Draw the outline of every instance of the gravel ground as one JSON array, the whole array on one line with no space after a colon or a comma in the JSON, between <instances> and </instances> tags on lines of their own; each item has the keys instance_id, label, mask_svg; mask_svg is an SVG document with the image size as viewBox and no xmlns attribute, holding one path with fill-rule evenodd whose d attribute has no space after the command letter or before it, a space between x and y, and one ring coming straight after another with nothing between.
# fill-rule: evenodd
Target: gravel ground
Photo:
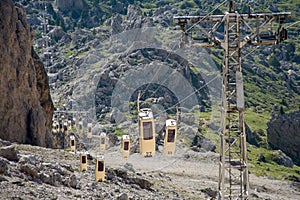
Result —
<instances>
[{"instance_id":1,"label":"gravel ground","mask_svg":"<svg viewBox=\"0 0 300 200\"><path fill-rule=\"evenodd\" d=\"M14 144L20 158L18 162L5 160L7 167L6 173L0 174L0 195L1 199L106 199L214 199L217 191L218 179L218 154L210 152L201 153L179 148L174 157L165 157L159 151L154 158L144 158L140 155L136 153L131 155L128 160L122 159L120 150L116 147L109 148L105 153L105 162L107 169L107 180L103 182L95 182L95 160L89 160L88 172L79 172L79 153L74 153L69 151L49 149L27 145L18 145ZM250 193L252 199L299 199L300 195L300 187L295 183L284 181L273 180L263 177L257 177L250 174ZM40 174L48 174L52 177L53 182L45 181ZM100 152L90 151L93 157ZM27 164L22 161L29 156L27 160ZM22 166L30 166L23 170Z\"/></svg>"}]
</instances>

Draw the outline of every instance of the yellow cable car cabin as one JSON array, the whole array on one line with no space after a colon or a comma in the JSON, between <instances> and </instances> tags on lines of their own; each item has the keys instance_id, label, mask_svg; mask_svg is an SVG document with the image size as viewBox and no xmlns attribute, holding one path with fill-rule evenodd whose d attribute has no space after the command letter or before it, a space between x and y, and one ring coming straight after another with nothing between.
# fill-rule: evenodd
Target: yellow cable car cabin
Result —
<instances>
[{"instance_id":1,"label":"yellow cable car cabin","mask_svg":"<svg viewBox=\"0 0 300 200\"><path fill-rule=\"evenodd\" d=\"M75 116L73 119L72 126L75 128L77 128L77 122Z\"/></svg>"},{"instance_id":2,"label":"yellow cable car cabin","mask_svg":"<svg viewBox=\"0 0 300 200\"><path fill-rule=\"evenodd\" d=\"M90 139L92 138L92 123L88 123L88 127L87 138Z\"/></svg>"},{"instance_id":3,"label":"yellow cable car cabin","mask_svg":"<svg viewBox=\"0 0 300 200\"><path fill-rule=\"evenodd\" d=\"M155 127L154 123L153 114L150 108L144 108L140 110L139 115L139 121L140 141L140 153L145 157L150 157L155 156L155 150L156 146L155 139Z\"/></svg>"},{"instance_id":4,"label":"yellow cable car cabin","mask_svg":"<svg viewBox=\"0 0 300 200\"><path fill-rule=\"evenodd\" d=\"M96 180L97 182L102 181L106 180L105 179L105 169L104 156L102 155L98 156L97 155L96 166Z\"/></svg>"},{"instance_id":5,"label":"yellow cable car cabin","mask_svg":"<svg viewBox=\"0 0 300 200\"><path fill-rule=\"evenodd\" d=\"M70 145L71 151L75 151L76 149L76 144L75 137L76 136L72 135L70 137Z\"/></svg>"},{"instance_id":6,"label":"yellow cable car cabin","mask_svg":"<svg viewBox=\"0 0 300 200\"><path fill-rule=\"evenodd\" d=\"M57 120L55 123L55 128L56 132L59 132L60 130L59 122Z\"/></svg>"},{"instance_id":7,"label":"yellow cable car cabin","mask_svg":"<svg viewBox=\"0 0 300 200\"><path fill-rule=\"evenodd\" d=\"M100 135L100 151L105 151L106 147L106 133L102 132Z\"/></svg>"},{"instance_id":8,"label":"yellow cable car cabin","mask_svg":"<svg viewBox=\"0 0 300 200\"><path fill-rule=\"evenodd\" d=\"M172 119L168 119L167 121L166 119L166 131L164 139L164 155L167 156L174 156L175 152L176 145L177 129L177 125L176 120Z\"/></svg>"},{"instance_id":9,"label":"yellow cable car cabin","mask_svg":"<svg viewBox=\"0 0 300 200\"><path fill-rule=\"evenodd\" d=\"M68 130L71 131L72 129L72 121L70 120L68 120Z\"/></svg>"},{"instance_id":10,"label":"yellow cable car cabin","mask_svg":"<svg viewBox=\"0 0 300 200\"><path fill-rule=\"evenodd\" d=\"M129 135L123 135L122 138L122 156L124 159L128 159L130 154L130 140Z\"/></svg>"},{"instance_id":11,"label":"yellow cable car cabin","mask_svg":"<svg viewBox=\"0 0 300 200\"><path fill-rule=\"evenodd\" d=\"M53 121L53 132L56 132L54 133L59 132L59 123L57 121Z\"/></svg>"},{"instance_id":12,"label":"yellow cable car cabin","mask_svg":"<svg viewBox=\"0 0 300 200\"><path fill-rule=\"evenodd\" d=\"M86 153L82 153L80 156L80 171L87 171L88 160L87 159L87 154Z\"/></svg>"},{"instance_id":13,"label":"yellow cable car cabin","mask_svg":"<svg viewBox=\"0 0 300 200\"><path fill-rule=\"evenodd\" d=\"M63 133L66 135L68 135L68 125L66 120L63 124Z\"/></svg>"}]
</instances>

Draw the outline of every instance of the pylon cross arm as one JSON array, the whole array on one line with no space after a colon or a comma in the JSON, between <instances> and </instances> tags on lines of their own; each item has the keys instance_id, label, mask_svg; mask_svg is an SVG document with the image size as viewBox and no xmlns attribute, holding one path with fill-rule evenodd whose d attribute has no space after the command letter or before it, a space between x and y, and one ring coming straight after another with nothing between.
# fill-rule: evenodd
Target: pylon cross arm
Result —
<instances>
[{"instance_id":1,"label":"pylon cross arm","mask_svg":"<svg viewBox=\"0 0 300 200\"><path fill-rule=\"evenodd\" d=\"M282 23L292 16L290 12L271 13L249 14L230 13L226 12L225 15L194 16L175 16L173 19L175 24L180 24L183 29L184 26L184 34L188 35L191 30L198 30L206 37L209 42L205 42L201 41L193 44L192 46L209 47L213 47L219 45L224 48L226 48L225 42L222 38L215 36L219 27L224 23L229 22L234 22L238 17L240 20L240 24L244 24L246 28L250 30L250 33L240 39L239 48L243 48L247 44L255 45L274 44L278 43L284 40L280 35L280 33L282 30ZM263 42L260 35L261 31L267 29L273 21L278 21L278 27L276 31L271 37L274 36L273 40L269 40ZM214 23L209 30L204 26L200 23ZM249 24L248 22L257 22L254 26ZM188 29L186 24L192 24ZM229 17L229 19L225 18Z\"/></svg>"}]
</instances>

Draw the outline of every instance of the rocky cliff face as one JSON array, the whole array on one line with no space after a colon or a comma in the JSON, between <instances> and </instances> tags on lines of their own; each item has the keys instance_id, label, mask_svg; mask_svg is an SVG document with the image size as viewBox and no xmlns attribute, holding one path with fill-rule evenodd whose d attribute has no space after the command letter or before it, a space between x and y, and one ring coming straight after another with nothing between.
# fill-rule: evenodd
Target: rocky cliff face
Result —
<instances>
[{"instance_id":1,"label":"rocky cliff face","mask_svg":"<svg viewBox=\"0 0 300 200\"><path fill-rule=\"evenodd\" d=\"M32 48L33 40L29 24L27 23L25 11L22 6L18 4L14 5L13 0L2 0L0 3L0 14L1 18L0 23L0 95L0 138L20 143L25 143L50 147L52 146L51 129L51 123L53 111L53 104L50 95L47 75L43 65L39 58Z\"/></svg>"},{"instance_id":2,"label":"rocky cliff face","mask_svg":"<svg viewBox=\"0 0 300 200\"><path fill-rule=\"evenodd\" d=\"M294 163L299 164L300 164L300 111L297 111L290 113L276 116L271 119L268 123L268 127L267 131L268 135L268 141L271 146L277 149L281 150L293 159Z\"/></svg>"}]
</instances>

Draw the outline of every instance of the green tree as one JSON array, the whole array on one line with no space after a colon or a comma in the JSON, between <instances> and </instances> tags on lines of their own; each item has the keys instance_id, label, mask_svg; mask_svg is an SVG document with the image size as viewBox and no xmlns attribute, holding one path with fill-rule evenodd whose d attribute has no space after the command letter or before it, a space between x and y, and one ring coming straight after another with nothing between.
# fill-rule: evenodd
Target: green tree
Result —
<instances>
[{"instance_id":1,"label":"green tree","mask_svg":"<svg viewBox=\"0 0 300 200\"><path fill-rule=\"evenodd\" d=\"M288 61L292 59L294 57L296 49L296 47L295 43L288 43L286 46L286 57Z\"/></svg>"},{"instance_id":2,"label":"green tree","mask_svg":"<svg viewBox=\"0 0 300 200\"><path fill-rule=\"evenodd\" d=\"M280 106L280 115L281 115L285 114L284 110L282 106Z\"/></svg>"},{"instance_id":3,"label":"green tree","mask_svg":"<svg viewBox=\"0 0 300 200\"><path fill-rule=\"evenodd\" d=\"M114 6L117 4L117 0L111 0L111 5Z\"/></svg>"},{"instance_id":4,"label":"green tree","mask_svg":"<svg viewBox=\"0 0 300 200\"><path fill-rule=\"evenodd\" d=\"M272 55L271 55L268 61L268 64L275 67L279 67L281 64L280 63L274 54Z\"/></svg>"}]
</instances>

